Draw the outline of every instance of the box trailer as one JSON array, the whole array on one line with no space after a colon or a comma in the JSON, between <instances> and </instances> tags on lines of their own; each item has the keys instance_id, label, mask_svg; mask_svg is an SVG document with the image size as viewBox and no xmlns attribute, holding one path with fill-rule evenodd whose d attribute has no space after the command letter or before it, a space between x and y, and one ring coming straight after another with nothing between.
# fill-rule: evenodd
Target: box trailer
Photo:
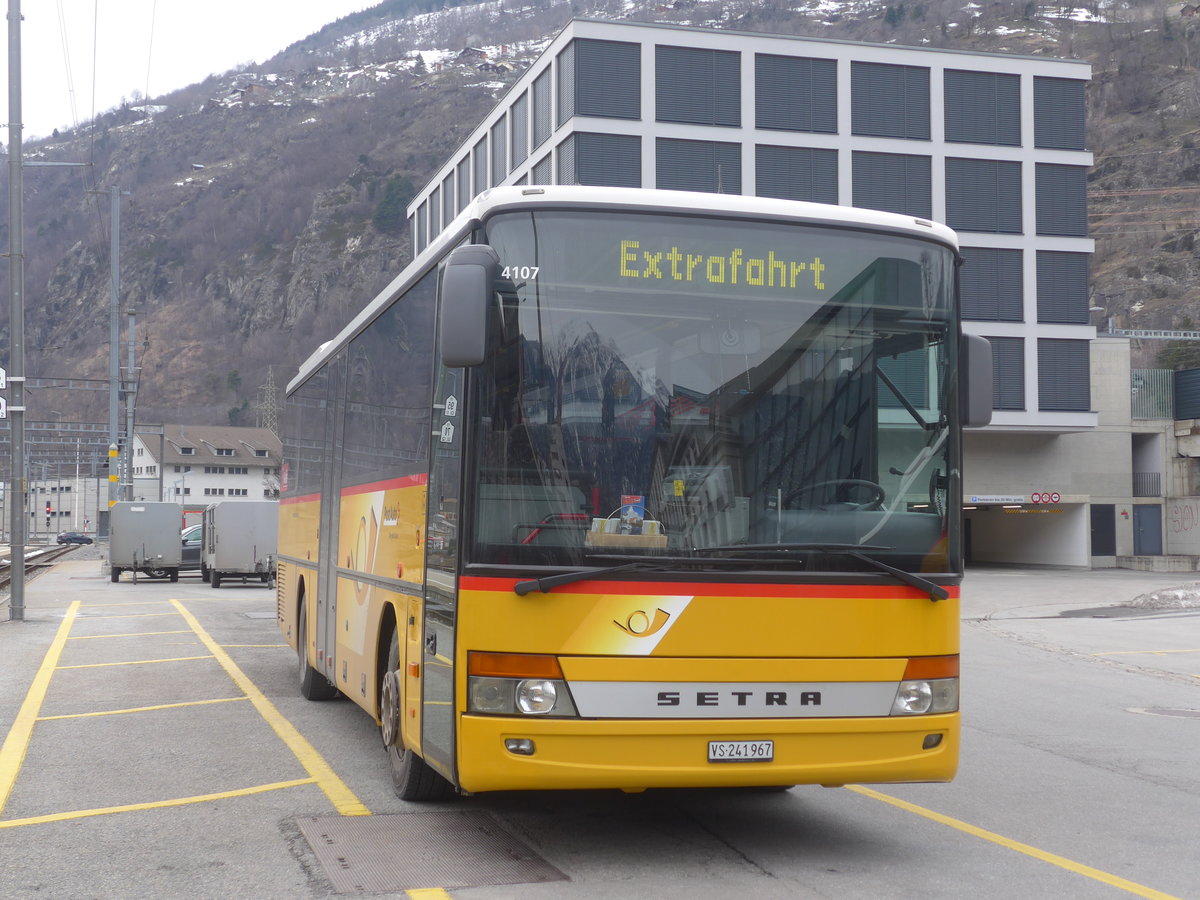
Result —
<instances>
[{"instance_id":1,"label":"box trailer","mask_svg":"<svg viewBox=\"0 0 1200 900\"><path fill-rule=\"evenodd\" d=\"M121 501L114 504L110 511L109 563L111 568L111 582L117 582L122 571L132 571L135 578L138 572L154 578L168 578L173 582L178 581L182 550L181 529L183 510L181 504L164 502Z\"/></svg>"},{"instance_id":2,"label":"box trailer","mask_svg":"<svg viewBox=\"0 0 1200 900\"><path fill-rule=\"evenodd\" d=\"M278 501L226 501L208 506L204 513L203 523L202 574L214 589L219 588L224 580L238 578L243 580L254 578L270 585L274 582L278 527Z\"/></svg>"}]
</instances>

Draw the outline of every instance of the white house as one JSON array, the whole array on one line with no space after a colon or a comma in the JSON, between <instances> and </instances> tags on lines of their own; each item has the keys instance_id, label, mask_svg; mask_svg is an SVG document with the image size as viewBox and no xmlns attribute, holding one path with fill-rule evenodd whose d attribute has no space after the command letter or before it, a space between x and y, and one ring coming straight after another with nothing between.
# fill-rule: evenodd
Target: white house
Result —
<instances>
[{"instance_id":1,"label":"white house","mask_svg":"<svg viewBox=\"0 0 1200 900\"><path fill-rule=\"evenodd\" d=\"M278 499L282 448L279 438L268 428L169 424L158 430L135 431L131 461L134 500L180 502L187 513L198 516L208 504L222 501Z\"/></svg>"}]
</instances>

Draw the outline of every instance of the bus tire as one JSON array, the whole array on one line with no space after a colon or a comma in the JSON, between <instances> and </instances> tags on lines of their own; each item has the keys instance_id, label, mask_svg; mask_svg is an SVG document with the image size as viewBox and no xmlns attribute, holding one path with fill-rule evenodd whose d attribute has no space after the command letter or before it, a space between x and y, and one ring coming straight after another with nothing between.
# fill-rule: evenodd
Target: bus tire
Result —
<instances>
[{"instance_id":1,"label":"bus tire","mask_svg":"<svg viewBox=\"0 0 1200 900\"><path fill-rule=\"evenodd\" d=\"M174 583L178 582L179 578L179 570L176 568L170 570L169 577L170 582Z\"/></svg>"},{"instance_id":2,"label":"bus tire","mask_svg":"<svg viewBox=\"0 0 1200 900\"><path fill-rule=\"evenodd\" d=\"M213 589L219 589L221 585L221 574L213 569L210 573L210 584Z\"/></svg>"},{"instance_id":3,"label":"bus tire","mask_svg":"<svg viewBox=\"0 0 1200 900\"><path fill-rule=\"evenodd\" d=\"M399 657L398 634L393 629L387 665L381 679L380 694L382 708L385 684L390 676L395 680L390 691L391 701L396 707L387 711L389 716L393 716L394 742L386 747L390 762L394 791L400 799L412 802L427 802L451 799L456 796L456 790L451 784L432 768L413 750L403 746L403 737L398 725L402 719L401 698L398 686L399 671ZM381 708L381 718L385 711ZM385 732L381 727L381 737Z\"/></svg>"},{"instance_id":4,"label":"bus tire","mask_svg":"<svg viewBox=\"0 0 1200 900\"><path fill-rule=\"evenodd\" d=\"M119 580L121 571L121 567L113 566L111 569L111 582L116 584Z\"/></svg>"},{"instance_id":5,"label":"bus tire","mask_svg":"<svg viewBox=\"0 0 1200 900\"><path fill-rule=\"evenodd\" d=\"M319 701L333 699L338 695L338 689L325 676L309 664L307 658L307 620L305 603L302 601L300 605L297 631L298 635L297 646L301 696L311 701Z\"/></svg>"}]
</instances>

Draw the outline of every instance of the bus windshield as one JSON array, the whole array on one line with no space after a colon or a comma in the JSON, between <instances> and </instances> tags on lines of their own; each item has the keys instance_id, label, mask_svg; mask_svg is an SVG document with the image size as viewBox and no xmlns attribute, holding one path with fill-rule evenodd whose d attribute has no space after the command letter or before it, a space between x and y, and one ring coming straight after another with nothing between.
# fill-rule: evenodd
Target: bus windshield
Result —
<instances>
[{"instance_id":1,"label":"bus windshield","mask_svg":"<svg viewBox=\"0 0 1200 900\"><path fill-rule=\"evenodd\" d=\"M463 547L464 562L489 565L596 566L615 557L678 558L819 547L849 549L806 556L806 569L870 571L864 552L909 571L954 572L946 498L958 480L954 251L944 244L878 232L782 221L736 220L653 212L545 209L497 214L485 223L485 239L501 258L488 360L473 373L470 411L475 429L466 488L471 515Z\"/></svg>"}]
</instances>

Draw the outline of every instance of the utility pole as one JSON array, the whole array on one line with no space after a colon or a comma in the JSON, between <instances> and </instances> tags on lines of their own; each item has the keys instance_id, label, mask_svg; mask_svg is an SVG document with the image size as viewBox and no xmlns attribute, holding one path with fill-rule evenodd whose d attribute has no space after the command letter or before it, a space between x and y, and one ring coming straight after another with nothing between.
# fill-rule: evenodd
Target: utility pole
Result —
<instances>
[{"instance_id":1,"label":"utility pole","mask_svg":"<svg viewBox=\"0 0 1200 900\"><path fill-rule=\"evenodd\" d=\"M9 401L12 472L10 511L11 549L10 621L24 621L25 493L24 404L24 295L23 198L23 148L21 96L21 79L20 0L8 0L9 73L9 186L8 207L10 290L10 346L8 382L12 392Z\"/></svg>"},{"instance_id":2,"label":"utility pole","mask_svg":"<svg viewBox=\"0 0 1200 900\"><path fill-rule=\"evenodd\" d=\"M137 371L135 367L136 337L136 311L130 308L127 312L128 318L128 357L127 382L125 392L126 425L125 470L128 481L128 489L125 493L125 500L134 500L133 453L135 408L137 388Z\"/></svg>"},{"instance_id":3,"label":"utility pole","mask_svg":"<svg viewBox=\"0 0 1200 900\"><path fill-rule=\"evenodd\" d=\"M114 447L119 447L119 385L120 377L119 354L120 323L119 316L119 300L120 284L119 251L120 189L114 185L111 190L110 285L110 367L109 422L110 440L110 474L108 504L109 510L120 499L117 466L117 461L112 451Z\"/></svg>"}]
</instances>

